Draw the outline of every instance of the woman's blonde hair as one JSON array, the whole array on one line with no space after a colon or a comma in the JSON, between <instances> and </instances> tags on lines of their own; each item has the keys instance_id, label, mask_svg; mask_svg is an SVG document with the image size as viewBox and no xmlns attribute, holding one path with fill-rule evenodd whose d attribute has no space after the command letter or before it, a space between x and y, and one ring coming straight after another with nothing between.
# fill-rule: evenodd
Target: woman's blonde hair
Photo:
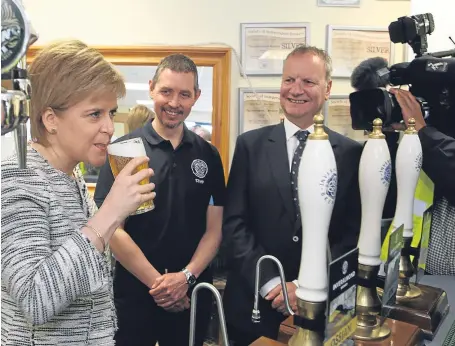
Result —
<instances>
[{"instance_id":1,"label":"woman's blonde hair","mask_svg":"<svg viewBox=\"0 0 455 346\"><path fill-rule=\"evenodd\" d=\"M143 126L149 121L150 121L154 118L155 114L154 112L144 105L140 104L139 104L130 109L130 111L128 115L127 123L129 132L131 132Z\"/></svg>"},{"instance_id":2,"label":"woman's blonde hair","mask_svg":"<svg viewBox=\"0 0 455 346\"><path fill-rule=\"evenodd\" d=\"M30 120L32 137L38 142L44 145L48 145L47 132L42 121L42 114L49 108L58 111L64 111L87 98L101 92L112 91L120 98L126 94L125 84L122 75L95 49L78 40L63 40L48 45L38 53L29 67L29 76L32 90Z\"/></svg>"}]
</instances>

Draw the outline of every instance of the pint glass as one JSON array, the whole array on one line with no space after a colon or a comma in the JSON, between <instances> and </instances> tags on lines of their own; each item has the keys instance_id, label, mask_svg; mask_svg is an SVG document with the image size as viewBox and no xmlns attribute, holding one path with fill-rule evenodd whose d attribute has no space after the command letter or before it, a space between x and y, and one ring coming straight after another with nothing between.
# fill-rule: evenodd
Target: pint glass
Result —
<instances>
[{"instance_id":1,"label":"pint glass","mask_svg":"<svg viewBox=\"0 0 455 346\"><path fill-rule=\"evenodd\" d=\"M145 148L141 138L134 138L110 144L107 147L109 163L114 177L115 179L119 173L133 158L138 157L146 156ZM132 215L141 214L153 210L155 206L152 200L142 203ZM132 174L134 174L143 169L148 169L148 161L136 167ZM141 185L149 184L149 179L145 178L138 183Z\"/></svg>"}]
</instances>

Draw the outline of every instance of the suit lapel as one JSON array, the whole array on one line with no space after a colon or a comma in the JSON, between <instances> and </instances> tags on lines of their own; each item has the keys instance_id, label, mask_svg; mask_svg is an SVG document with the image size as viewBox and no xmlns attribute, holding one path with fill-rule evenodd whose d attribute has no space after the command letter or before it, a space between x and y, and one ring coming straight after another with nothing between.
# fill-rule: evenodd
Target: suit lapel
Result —
<instances>
[{"instance_id":1,"label":"suit lapel","mask_svg":"<svg viewBox=\"0 0 455 346\"><path fill-rule=\"evenodd\" d=\"M337 162L339 162L338 155L338 140L337 136L334 136L334 132L328 128L324 126L324 128L326 132L329 136L329 140ZM295 220L294 229L294 234L296 234L302 226L301 222L301 218L299 218Z\"/></svg>"},{"instance_id":2,"label":"suit lapel","mask_svg":"<svg viewBox=\"0 0 455 346\"><path fill-rule=\"evenodd\" d=\"M289 168L289 163L287 151L286 138L284 127L282 123L275 126L269 136L267 144L267 151L271 172L274 178L275 182L283 201L286 211L292 223L295 219L294 211L294 207L292 200L291 182Z\"/></svg>"}]
</instances>

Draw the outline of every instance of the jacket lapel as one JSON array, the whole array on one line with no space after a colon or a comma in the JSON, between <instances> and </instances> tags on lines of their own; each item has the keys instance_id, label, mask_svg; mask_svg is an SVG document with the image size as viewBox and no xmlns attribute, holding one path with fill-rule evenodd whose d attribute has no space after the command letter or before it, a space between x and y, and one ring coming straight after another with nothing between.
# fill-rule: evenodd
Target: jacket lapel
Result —
<instances>
[{"instance_id":1,"label":"jacket lapel","mask_svg":"<svg viewBox=\"0 0 455 346\"><path fill-rule=\"evenodd\" d=\"M338 155L340 154L339 151L340 147L339 146L339 139L341 135L338 135L337 137L337 133L329 129L328 127L324 126L325 133L326 132L329 136L329 140L333 150L337 164L338 164L339 161L340 163Z\"/></svg>"},{"instance_id":2,"label":"jacket lapel","mask_svg":"<svg viewBox=\"0 0 455 346\"><path fill-rule=\"evenodd\" d=\"M291 223L293 223L295 219L294 210L294 206L292 200L291 182L289 168L289 162L287 152L286 137L284 127L282 123L274 127L269 136L267 144L267 151L271 172L274 178L275 182L283 201L287 213L290 219Z\"/></svg>"}]
</instances>

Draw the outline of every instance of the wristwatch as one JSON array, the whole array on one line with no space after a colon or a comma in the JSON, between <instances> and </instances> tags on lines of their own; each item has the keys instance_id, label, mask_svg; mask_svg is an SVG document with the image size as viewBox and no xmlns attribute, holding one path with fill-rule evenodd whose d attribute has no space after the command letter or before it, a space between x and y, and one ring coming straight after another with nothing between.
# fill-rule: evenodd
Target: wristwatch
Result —
<instances>
[{"instance_id":1,"label":"wristwatch","mask_svg":"<svg viewBox=\"0 0 455 346\"><path fill-rule=\"evenodd\" d=\"M183 268L182 271L185 274L187 282L189 286L190 287L194 286L196 282L196 278L187 268Z\"/></svg>"}]
</instances>

